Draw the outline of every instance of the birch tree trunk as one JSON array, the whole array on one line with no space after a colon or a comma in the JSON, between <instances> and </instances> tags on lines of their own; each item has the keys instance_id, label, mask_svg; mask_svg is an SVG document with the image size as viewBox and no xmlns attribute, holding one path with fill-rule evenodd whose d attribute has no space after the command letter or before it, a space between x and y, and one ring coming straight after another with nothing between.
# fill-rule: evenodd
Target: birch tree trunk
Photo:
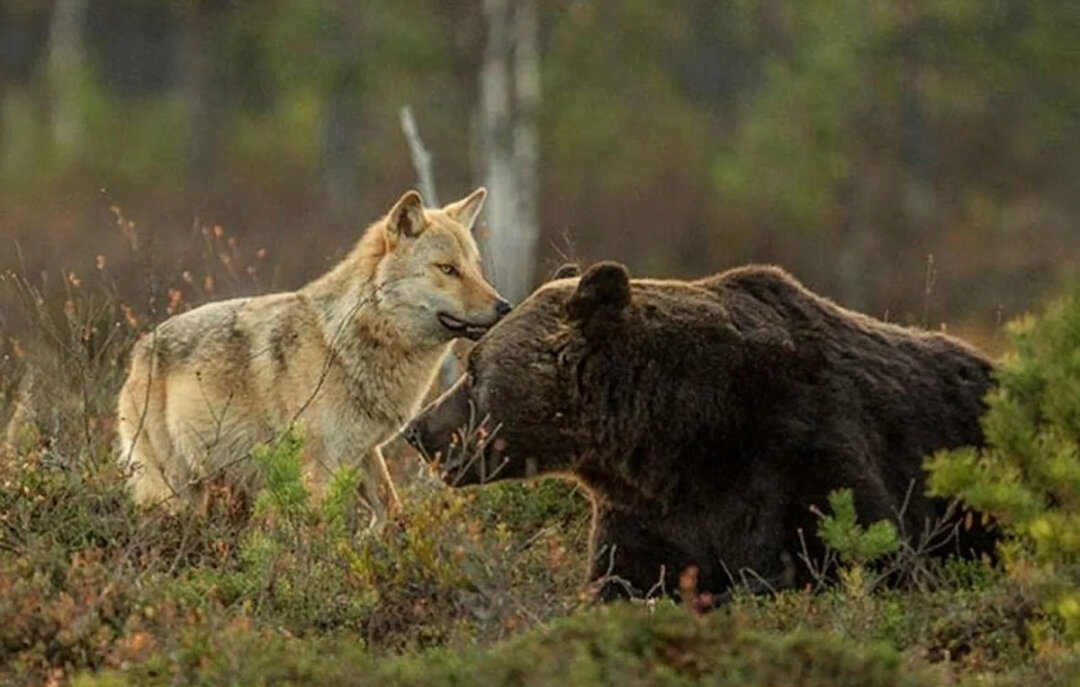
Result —
<instances>
[{"instance_id":1,"label":"birch tree trunk","mask_svg":"<svg viewBox=\"0 0 1080 687\"><path fill-rule=\"evenodd\" d=\"M88 0L56 0L50 19L48 51L48 79L51 102L51 131L53 144L58 160L63 164L75 160L82 151L85 133L82 118L82 82L86 75L83 45L83 38Z\"/></svg>"},{"instance_id":2,"label":"birch tree trunk","mask_svg":"<svg viewBox=\"0 0 1080 687\"><path fill-rule=\"evenodd\" d=\"M480 75L479 123L485 183L490 194L486 206L487 222L491 230L484 251L489 275L502 294L512 302L519 302L531 290L538 234L537 211L537 150L536 117L540 95L538 43L538 24L535 0L485 0L484 9L487 22L487 38Z\"/></svg>"}]
</instances>

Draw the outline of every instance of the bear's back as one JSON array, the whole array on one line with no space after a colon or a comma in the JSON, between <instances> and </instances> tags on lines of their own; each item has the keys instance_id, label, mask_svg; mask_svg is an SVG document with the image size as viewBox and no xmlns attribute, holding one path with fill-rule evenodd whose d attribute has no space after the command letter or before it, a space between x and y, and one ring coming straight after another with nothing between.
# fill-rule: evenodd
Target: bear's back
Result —
<instances>
[{"instance_id":1,"label":"bear's back","mask_svg":"<svg viewBox=\"0 0 1080 687\"><path fill-rule=\"evenodd\" d=\"M759 322L763 315L784 328L796 347L808 357L836 372L846 371L857 379L869 382L901 381L919 383L919 378L954 383L968 390L975 384L984 394L992 385L992 366L989 360L965 342L944 334L899 326L842 307L830 300L812 292L779 267L753 265L729 270L699 282L717 294L727 310L734 326L738 329L742 321L750 317Z\"/></svg>"},{"instance_id":2,"label":"bear's back","mask_svg":"<svg viewBox=\"0 0 1080 687\"><path fill-rule=\"evenodd\" d=\"M799 422L784 425L806 427L807 431L773 434L789 446L789 454L832 465L837 475L849 470L847 481L854 482L868 471L900 502L911 483L921 484L923 458L938 450L984 443L980 420L985 410L984 396L993 387L992 364L966 343L942 334L901 327L843 308L811 292L779 268L750 266L724 272L706 281L723 301L738 329L741 312L767 310L792 339L790 402L785 415ZM814 471L801 474L811 492L813 483L821 481L819 496L843 483L833 483L832 477ZM887 517L896 504L892 503L879 515Z\"/></svg>"}]
</instances>

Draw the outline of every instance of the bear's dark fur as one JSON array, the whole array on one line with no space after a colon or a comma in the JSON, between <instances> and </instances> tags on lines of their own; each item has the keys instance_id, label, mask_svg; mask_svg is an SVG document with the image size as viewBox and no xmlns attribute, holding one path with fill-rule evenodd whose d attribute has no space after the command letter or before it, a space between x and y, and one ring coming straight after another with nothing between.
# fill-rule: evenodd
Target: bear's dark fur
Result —
<instances>
[{"instance_id":1,"label":"bear's dark fur","mask_svg":"<svg viewBox=\"0 0 1080 687\"><path fill-rule=\"evenodd\" d=\"M578 280L561 271L482 338L469 357L468 374L407 427L406 436L428 456L439 456L446 480L457 485L554 473L572 477L587 486L595 503L593 579L612 573L644 592L660 582L671 592L682 569L697 565L699 591L721 593L748 570L773 585L803 581L801 530L812 559L822 554L812 507L825 508L829 491L851 486L861 522L902 518L903 531L916 536L944 513L945 503L924 496L923 457L939 449L982 444L983 397L992 385L990 362L962 342L940 334L903 329L842 308L811 292L779 268L752 265L697 281L631 280L623 265L600 262ZM993 538L977 527L960 529L938 552L979 553L991 549Z\"/></svg>"}]
</instances>

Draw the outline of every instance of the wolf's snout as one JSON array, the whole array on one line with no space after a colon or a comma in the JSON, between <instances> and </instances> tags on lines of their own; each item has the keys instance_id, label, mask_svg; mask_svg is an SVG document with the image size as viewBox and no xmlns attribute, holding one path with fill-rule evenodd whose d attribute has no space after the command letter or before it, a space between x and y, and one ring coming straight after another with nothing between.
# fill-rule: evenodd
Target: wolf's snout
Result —
<instances>
[{"instance_id":1,"label":"wolf's snout","mask_svg":"<svg viewBox=\"0 0 1080 687\"><path fill-rule=\"evenodd\" d=\"M471 321L451 314L447 312L438 312L437 317L443 328L453 335L473 340L477 340L508 313L512 308L511 304L500 296L496 296L493 306L494 316L489 316L486 321Z\"/></svg>"}]
</instances>

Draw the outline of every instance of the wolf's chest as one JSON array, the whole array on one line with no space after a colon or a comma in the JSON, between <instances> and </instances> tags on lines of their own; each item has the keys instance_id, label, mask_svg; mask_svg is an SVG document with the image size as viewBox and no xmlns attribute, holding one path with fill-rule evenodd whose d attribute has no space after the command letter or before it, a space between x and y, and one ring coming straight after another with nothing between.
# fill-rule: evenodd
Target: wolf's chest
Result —
<instances>
[{"instance_id":1,"label":"wolf's chest","mask_svg":"<svg viewBox=\"0 0 1080 687\"><path fill-rule=\"evenodd\" d=\"M431 382L433 365L404 365L380 364L373 361L372 364L338 368L324 401L335 407L340 414L349 416L352 421L390 426L395 430L411 418Z\"/></svg>"}]
</instances>

